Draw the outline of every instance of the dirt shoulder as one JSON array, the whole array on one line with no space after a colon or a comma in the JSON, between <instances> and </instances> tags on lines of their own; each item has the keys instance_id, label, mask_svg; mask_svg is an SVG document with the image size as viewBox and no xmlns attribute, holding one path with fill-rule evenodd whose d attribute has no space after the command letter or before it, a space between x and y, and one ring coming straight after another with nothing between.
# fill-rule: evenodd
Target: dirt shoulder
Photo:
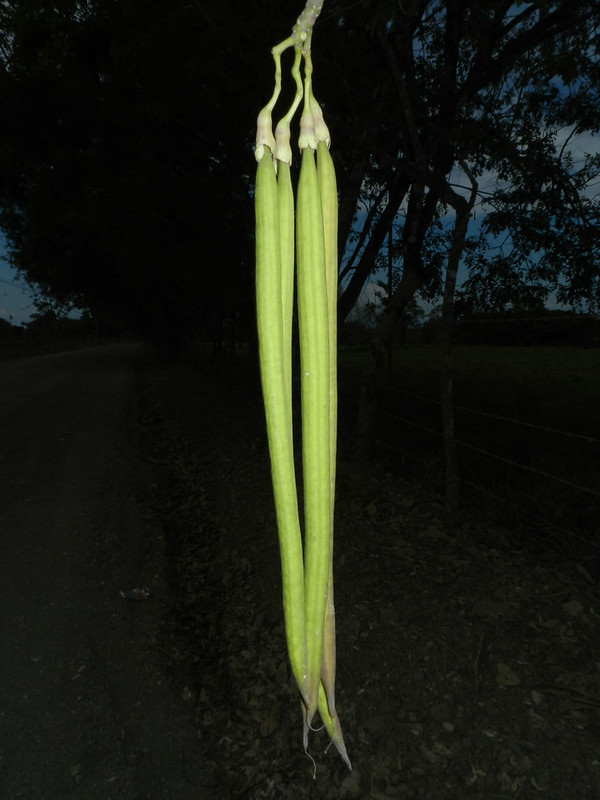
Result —
<instances>
[{"instance_id":1,"label":"dirt shoulder","mask_svg":"<svg viewBox=\"0 0 600 800\"><path fill-rule=\"evenodd\" d=\"M176 597L175 613L161 640L172 666L171 676L198 718L204 756L218 774L223 798L485 798L546 797L557 800L599 796L598 742L600 731L600 605L597 586L580 565L549 557L542 562L514 546L509 535L484 521L466 520L449 528L437 498L372 465L358 469L342 456L339 467L335 570L338 635L338 707L354 771L348 772L321 732L312 736L312 751L317 763L317 781L312 780L312 763L302 754L300 709L287 664L282 623L278 554L263 422L254 379L242 370L213 379L206 370L154 363L142 375L144 451L161 475L152 511L167 534L170 576Z\"/></svg>"},{"instance_id":2,"label":"dirt shoulder","mask_svg":"<svg viewBox=\"0 0 600 800\"><path fill-rule=\"evenodd\" d=\"M152 470L137 455L138 415L135 370L140 348L122 344L22 360L1 365L0 402L0 584L0 620L2 644L0 663L0 794L3 799L166 800L198 797L199 788L206 787L202 796L211 798L211 777L200 757L199 728L187 705L164 675L165 658L157 645L157 636L171 609L162 536L145 517L143 500L152 490ZM128 603L118 590L138 585L152 587L151 603Z\"/></svg>"}]
</instances>

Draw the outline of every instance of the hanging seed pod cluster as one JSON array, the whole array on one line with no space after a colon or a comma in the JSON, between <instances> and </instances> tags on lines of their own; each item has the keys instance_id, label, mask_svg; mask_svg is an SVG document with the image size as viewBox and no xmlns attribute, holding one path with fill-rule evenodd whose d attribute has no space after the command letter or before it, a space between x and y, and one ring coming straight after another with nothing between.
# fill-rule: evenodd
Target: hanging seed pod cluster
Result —
<instances>
[{"instance_id":1,"label":"hanging seed pod cluster","mask_svg":"<svg viewBox=\"0 0 600 800\"><path fill-rule=\"evenodd\" d=\"M335 703L335 627L332 556L337 424L336 346L337 253L337 191L334 165L329 151L330 137L321 109L313 94L311 47L313 26L322 8L323 0L309 0L290 37L272 49L275 66L275 87L271 99L258 115L255 154L257 162L255 197L256 268L256 301L261 375L281 559L284 616L289 659L302 701L304 750L308 753L308 732L314 728L317 711L331 739L350 769ZM294 289L296 285L300 353L302 434L303 520L301 525L296 483L292 418L292 327ZM295 54L291 75L297 89L291 106L273 130L272 115L282 87L281 54L292 47ZM302 159L296 195L290 169L292 160L291 123L301 104L298 146Z\"/></svg>"}]
</instances>

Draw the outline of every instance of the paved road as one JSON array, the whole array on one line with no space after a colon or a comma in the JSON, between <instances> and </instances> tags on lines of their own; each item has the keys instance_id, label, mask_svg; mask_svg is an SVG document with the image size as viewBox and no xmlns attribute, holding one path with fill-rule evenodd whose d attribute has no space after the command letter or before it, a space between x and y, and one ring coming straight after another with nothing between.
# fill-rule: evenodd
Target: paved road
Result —
<instances>
[{"instance_id":1,"label":"paved road","mask_svg":"<svg viewBox=\"0 0 600 800\"><path fill-rule=\"evenodd\" d=\"M135 362L140 350L134 345L116 345L0 363L0 798L35 800L151 800L219 797L204 785L209 781L202 768L201 747L190 710L163 676L152 638L168 606L168 595L161 569L161 546L158 533L143 516L137 497L151 489L151 475L135 453L136 418ZM127 603L118 596L119 588L149 584L153 594L148 602Z\"/></svg>"}]
</instances>

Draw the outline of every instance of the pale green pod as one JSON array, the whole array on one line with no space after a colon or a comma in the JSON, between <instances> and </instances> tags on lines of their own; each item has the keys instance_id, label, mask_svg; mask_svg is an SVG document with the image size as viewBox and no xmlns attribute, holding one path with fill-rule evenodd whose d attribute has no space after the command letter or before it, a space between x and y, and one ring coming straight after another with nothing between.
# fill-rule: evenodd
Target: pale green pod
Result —
<instances>
[{"instance_id":1,"label":"pale green pod","mask_svg":"<svg viewBox=\"0 0 600 800\"><path fill-rule=\"evenodd\" d=\"M267 154L258 164L255 193L256 268L256 306L261 376L281 558L284 618L288 651L293 673L305 703L309 704L305 681L306 663L303 555L296 489L289 397L284 375L284 349L281 266L281 241L278 187L272 160Z\"/></svg>"},{"instance_id":2,"label":"pale green pod","mask_svg":"<svg viewBox=\"0 0 600 800\"><path fill-rule=\"evenodd\" d=\"M324 235L325 263L328 315L329 368L329 422L330 436L329 441L330 475L330 573L328 581L328 591L324 622L324 637L321 676L331 715L335 716L335 679L336 667L335 616L333 586L333 537L337 438L337 298L338 264L337 247L338 215L337 185L334 165L327 144L320 140L317 146L317 170L322 211ZM313 107L319 108L315 102Z\"/></svg>"},{"instance_id":3,"label":"pale green pod","mask_svg":"<svg viewBox=\"0 0 600 800\"><path fill-rule=\"evenodd\" d=\"M329 440L329 343L327 293L325 274L325 253L322 212L314 151L307 147L303 152L297 195L297 274L302 406L302 435L305 537L305 595L308 709L305 725L310 725L317 707L321 673L321 661L323 645L323 627L330 562L330 522L331 518Z\"/></svg>"},{"instance_id":4,"label":"pale green pod","mask_svg":"<svg viewBox=\"0 0 600 800\"><path fill-rule=\"evenodd\" d=\"M351 762L348 756L339 720L336 712L333 716L329 713L328 701L322 684L319 690L318 707L319 713L332 742L350 770L352 770Z\"/></svg>"},{"instance_id":5,"label":"pale green pod","mask_svg":"<svg viewBox=\"0 0 600 800\"><path fill-rule=\"evenodd\" d=\"M294 295L295 238L294 207L294 195L289 163L279 161L277 182L278 186L279 220L281 263L282 321L283 370L286 389L286 404L289 410L291 426L292 402L292 396L291 389L292 383L291 370L293 305Z\"/></svg>"}]
</instances>

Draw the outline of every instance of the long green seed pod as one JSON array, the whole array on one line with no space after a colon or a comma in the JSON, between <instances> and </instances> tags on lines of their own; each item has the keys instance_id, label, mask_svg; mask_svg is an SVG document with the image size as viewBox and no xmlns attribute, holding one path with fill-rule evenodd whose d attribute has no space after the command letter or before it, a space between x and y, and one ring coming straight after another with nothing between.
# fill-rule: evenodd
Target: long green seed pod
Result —
<instances>
[{"instance_id":1,"label":"long green seed pod","mask_svg":"<svg viewBox=\"0 0 600 800\"><path fill-rule=\"evenodd\" d=\"M314 24L324 0L308 0L291 36L272 49L275 66L275 88L270 101L259 114L255 152L258 163L256 190L257 310L261 372L281 554L286 633L291 665L303 699L304 724L303 743L308 754L308 732L317 709L334 744L351 770L335 706L335 625L332 564L337 418L336 340L337 262L337 193L334 167L328 152L329 136L320 108L312 95L311 39ZM289 143L289 125L303 95L305 103L300 122L299 148L303 151L298 190L296 231L298 304L301 364L303 484L304 492L304 561L302 549L294 471L291 376L291 324L293 304L294 236L294 201L290 173L292 153ZM296 48L292 75L296 83L296 94L288 113L281 119L273 137L270 118L281 89L281 54L290 47ZM304 87L300 75L300 60L304 60Z\"/></svg>"},{"instance_id":2,"label":"long green seed pod","mask_svg":"<svg viewBox=\"0 0 600 800\"><path fill-rule=\"evenodd\" d=\"M260 366L280 548L284 614L288 651L292 670L305 704L309 703L306 683L306 656L303 558L296 489L290 409L284 374L284 337L282 304L281 255L281 241L278 188L272 159L267 149L257 167L255 197L256 265L256 300Z\"/></svg>"},{"instance_id":3,"label":"long green seed pod","mask_svg":"<svg viewBox=\"0 0 600 800\"><path fill-rule=\"evenodd\" d=\"M277 180L278 190L281 266L282 317L283 374L286 390L286 403L289 413L289 424L292 425L292 390L291 369L293 300L294 294L295 233L294 224L294 196L289 163L284 162L278 162L278 175Z\"/></svg>"},{"instance_id":4,"label":"long green seed pod","mask_svg":"<svg viewBox=\"0 0 600 800\"><path fill-rule=\"evenodd\" d=\"M337 426L337 361L336 357L337 345L337 281L338 275L337 252L337 229L338 211L336 178L334 165L327 144L321 140L317 146L317 169L323 217L328 317L329 369L329 420L330 436L329 440L331 509L329 539L330 555L330 571L324 625L324 640L322 662L322 679L328 702L330 714L335 715L335 621L332 562L333 554L333 536L336 460Z\"/></svg>"},{"instance_id":5,"label":"long green seed pod","mask_svg":"<svg viewBox=\"0 0 600 800\"><path fill-rule=\"evenodd\" d=\"M329 572L330 484L329 467L329 359L327 301L323 221L314 151L309 146L303 150L297 197L297 273L300 352L301 361L302 435L304 488L305 548L305 596L308 706L305 724L309 727L317 707L323 644L323 624Z\"/></svg>"},{"instance_id":6,"label":"long green seed pod","mask_svg":"<svg viewBox=\"0 0 600 800\"><path fill-rule=\"evenodd\" d=\"M330 566L324 624L322 664L321 670L322 690L319 695L319 711L330 737L347 765L351 769L335 705L336 646L335 639L335 616L333 582L333 542L337 438L337 296L338 274L338 205L335 169L329 150L329 134L319 106L312 97L311 106L315 120L317 142L317 167L323 218L329 333L330 465L331 516L330 523Z\"/></svg>"}]
</instances>

